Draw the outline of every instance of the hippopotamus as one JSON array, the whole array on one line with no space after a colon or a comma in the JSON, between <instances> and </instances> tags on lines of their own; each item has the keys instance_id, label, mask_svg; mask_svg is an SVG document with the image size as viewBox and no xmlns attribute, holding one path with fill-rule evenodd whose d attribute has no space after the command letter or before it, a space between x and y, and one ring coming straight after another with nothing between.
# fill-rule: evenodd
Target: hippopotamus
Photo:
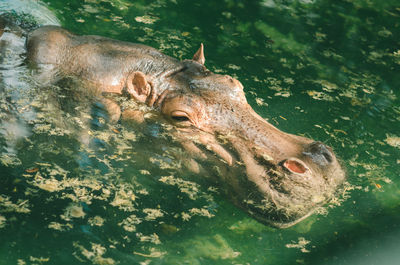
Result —
<instances>
[{"instance_id":1,"label":"hippopotamus","mask_svg":"<svg viewBox=\"0 0 400 265\"><path fill-rule=\"evenodd\" d=\"M218 184L231 201L254 218L265 224L281 228L292 226L313 213L315 209L330 200L345 178L345 173L338 159L330 147L321 142L281 131L256 113L248 103L241 82L228 75L215 74L205 67L204 46L200 47L191 59L181 61L166 55L149 46L116 40L105 37L90 35L77 35L57 26L42 26L29 33L26 42L28 63L38 68L50 68L58 76L74 76L100 95L108 93L124 96L127 100L146 105L173 127L172 133L184 150L189 161L188 166L193 172L201 172L203 161L211 161L227 168L236 169L229 171L223 171L216 177ZM112 120L131 119L139 123L143 120L138 111L125 110L111 99L104 97L103 102Z\"/></svg>"}]
</instances>

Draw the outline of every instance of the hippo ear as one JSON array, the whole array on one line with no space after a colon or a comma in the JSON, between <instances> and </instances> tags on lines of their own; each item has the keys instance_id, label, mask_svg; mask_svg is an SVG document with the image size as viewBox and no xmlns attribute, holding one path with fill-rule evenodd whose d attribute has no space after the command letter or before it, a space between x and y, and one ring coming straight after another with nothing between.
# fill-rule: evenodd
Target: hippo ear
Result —
<instances>
[{"instance_id":1,"label":"hippo ear","mask_svg":"<svg viewBox=\"0 0 400 265\"><path fill-rule=\"evenodd\" d=\"M194 55L192 60L197 62L203 65L204 65L205 62L204 49L203 43L201 43L200 47Z\"/></svg>"},{"instance_id":2,"label":"hippo ear","mask_svg":"<svg viewBox=\"0 0 400 265\"><path fill-rule=\"evenodd\" d=\"M129 74L126 85L127 91L130 95L138 101L141 102L145 102L148 97L150 93L151 87L145 76L142 72L134 72Z\"/></svg>"}]
</instances>

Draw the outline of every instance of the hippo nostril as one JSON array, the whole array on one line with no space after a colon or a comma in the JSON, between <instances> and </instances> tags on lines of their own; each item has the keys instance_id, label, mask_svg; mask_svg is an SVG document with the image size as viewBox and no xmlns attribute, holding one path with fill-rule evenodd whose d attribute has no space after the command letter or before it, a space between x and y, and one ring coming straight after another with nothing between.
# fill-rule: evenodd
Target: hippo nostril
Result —
<instances>
[{"instance_id":1,"label":"hippo nostril","mask_svg":"<svg viewBox=\"0 0 400 265\"><path fill-rule=\"evenodd\" d=\"M322 154L326 160L330 163L332 163L333 159L332 160L332 156L329 151L327 152L322 152Z\"/></svg>"},{"instance_id":2,"label":"hippo nostril","mask_svg":"<svg viewBox=\"0 0 400 265\"><path fill-rule=\"evenodd\" d=\"M308 146L303 154L304 154L312 158L313 161L321 165L327 165L332 163L333 161L333 155L332 153L327 146L322 143L317 141L318 142L314 142Z\"/></svg>"},{"instance_id":3,"label":"hippo nostril","mask_svg":"<svg viewBox=\"0 0 400 265\"><path fill-rule=\"evenodd\" d=\"M308 169L306 165L300 160L293 158L289 159L288 159L283 162L283 166L288 170L293 173L302 174L306 173Z\"/></svg>"}]
</instances>

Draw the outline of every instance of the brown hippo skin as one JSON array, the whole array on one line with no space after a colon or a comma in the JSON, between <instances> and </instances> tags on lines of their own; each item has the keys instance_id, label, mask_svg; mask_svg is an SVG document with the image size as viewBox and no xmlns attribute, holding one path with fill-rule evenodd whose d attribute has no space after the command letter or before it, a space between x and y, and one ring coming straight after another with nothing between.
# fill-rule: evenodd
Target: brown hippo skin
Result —
<instances>
[{"instance_id":1,"label":"brown hippo skin","mask_svg":"<svg viewBox=\"0 0 400 265\"><path fill-rule=\"evenodd\" d=\"M202 170L202 161L212 161L223 164L228 170L219 174L218 181L221 188L236 205L261 222L277 227L288 227L306 218L319 206L332 198L338 185L344 181L345 174L331 148L320 142L283 132L267 122L255 112L247 102L242 85L239 81L227 75L214 74L204 66L205 59L202 44L192 60L179 61L145 45L129 43L98 36L77 36L58 26L44 26L30 33L27 40L28 61L39 67L52 67L60 75L74 76L95 87L98 91L129 95L131 99L146 104L162 116L174 127L173 135L180 143L190 158L189 168L196 172ZM118 121L121 112L114 102L104 101L112 117Z\"/></svg>"}]
</instances>

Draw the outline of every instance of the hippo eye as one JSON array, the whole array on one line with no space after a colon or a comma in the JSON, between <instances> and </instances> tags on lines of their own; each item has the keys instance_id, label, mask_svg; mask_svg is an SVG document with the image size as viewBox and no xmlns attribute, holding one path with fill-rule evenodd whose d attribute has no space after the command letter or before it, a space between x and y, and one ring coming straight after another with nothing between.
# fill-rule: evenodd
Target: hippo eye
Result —
<instances>
[{"instance_id":1,"label":"hippo eye","mask_svg":"<svg viewBox=\"0 0 400 265\"><path fill-rule=\"evenodd\" d=\"M190 120L187 113L186 113L182 111L174 111L171 113L171 117L174 121L179 122L190 122Z\"/></svg>"},{"instance_id":2,"label":"hippo eye","mask_svg":"<svg viewBox=\"0 0 400 265\"><path fill-rule=\"evenodd\" d=\"M176 121L181 122L185 121L189 121L189 118L184 116L172 116L172 118Z\"/></svg>"}]
</instances>

